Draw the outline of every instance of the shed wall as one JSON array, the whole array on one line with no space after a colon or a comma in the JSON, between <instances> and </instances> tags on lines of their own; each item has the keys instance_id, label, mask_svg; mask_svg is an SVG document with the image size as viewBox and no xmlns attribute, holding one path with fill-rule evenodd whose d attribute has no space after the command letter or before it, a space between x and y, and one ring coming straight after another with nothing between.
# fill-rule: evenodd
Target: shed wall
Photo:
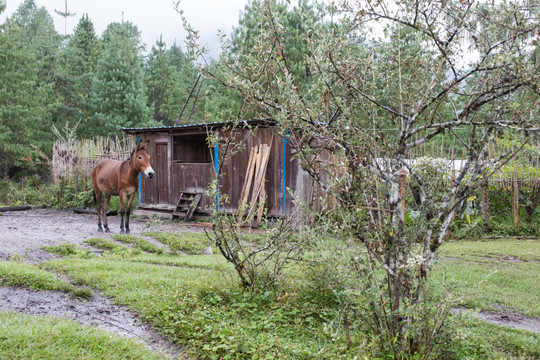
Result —
<instances>
[{"instance_id":1,"label":"shed wall","mask_svg":"<svg viewBox=\"0 0 540 360\"><path fill-rule=\"evenodd\" d=\"M285 141L283 137L275 134L274 129L267 127L259 127L252 129L235 129L235 142L242 145L225 163L220 164L223 168L223 175L220 181L220 191L222 195L226 194L229 202L221 205L220 210L226 212L235 212L237 208L241 190L246 176L250 151L252 147L262 144L271 144L271 151L266 174L266 189L267 195L266 206L268 210L268 215L279 216L290 212L294 206L292 196L284 187L295 191L299 198L307 202L312 196L312 179L300 166L299 160L295 159L291 160L293 152L289 142ZM149 140L148 150L156 175L154 179L143 179L140 200L140 206L150 208L174 210L180 191L197 192L204 192L215 177L215 161L213 148L207 148L212 162L200 163L184 163L175 161L175 152L179 151L175 146L174 137L183 133L179 130L167 130L160 132L143 132L139 134L144 141ZM220 162L227 150L224 146L224 140L228 135L229 130L221 129L220 134L219 154ZM214 199L204 195L198 210L209 211Z\"/></svg>"}]
</instances>

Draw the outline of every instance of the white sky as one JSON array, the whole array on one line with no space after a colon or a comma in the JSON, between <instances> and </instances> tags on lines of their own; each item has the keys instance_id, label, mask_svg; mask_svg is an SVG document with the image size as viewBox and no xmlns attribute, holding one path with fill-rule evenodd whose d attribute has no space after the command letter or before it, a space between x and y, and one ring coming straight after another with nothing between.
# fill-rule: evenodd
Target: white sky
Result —
<instances>
[{"instance_id":1,"label":"white sky","mask_svg":"<svg viewBox=\"0 0 540 360\"><path fill-rule=\"evenodd\" d=\"M121 22L123 11L124 21L131 21L141 32L142 40L145 44L148 52L162 34L168 48L174 41L185 50L184 40L186 36L180 16L174 9L174 0L67 0L68 11L77 14L67 19L67 34L72 33L82 15L87 13L94 25L96 33L99 37L110 22ZM218 30L222 30L227 35L231 34L233 26L237 26L240 14L249 0L181 0L180 9L184 10L184 14L193 27L199 31L200 43L209 49L212 57L216 57L219 53L219 47ZM56 13L55 9L63 12L65 8L65 0L34 0L37 6L46 8L54 20L56 29L60 34L64 34L64 18ZM24 0L4 0L6 4L6 9L0 16L0 23L4 22L7 16L11 16Z\"/></svg>"}]
</instances>

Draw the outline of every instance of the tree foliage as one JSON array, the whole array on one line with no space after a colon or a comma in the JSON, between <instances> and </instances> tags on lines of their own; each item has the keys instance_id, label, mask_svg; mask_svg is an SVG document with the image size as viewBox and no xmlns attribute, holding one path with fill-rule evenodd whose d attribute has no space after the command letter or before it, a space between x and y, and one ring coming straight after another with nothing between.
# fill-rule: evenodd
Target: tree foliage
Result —
<instances>
[{"instance_id":1,"label":"tree foliage","mask_svg":"<svg viewBox=\"0 0 540 360\"><path fill-rule=\"evenodd\" d=\"M62 85L59 92L63 101L63 103L59 110L61 123L82 124L78 129L89 129L86 125L90 120L92 116L91 111L90 97L92 86L92 80L95 75L97 67L97 63L102 54L102 47L95 33L94 26L86 13L81 18L75 30L73 35L69 40L60 58L60 62L59 81ZM86 133L81 132L79 136L86 137L93 137L93 130Z\"/></svg>"},{"instance_id":2,"label":"tree foliage","mask_svg":"<svg viewBox=\"0 0 540 360\"><path fill-rule=\"evenodd\" d=\"M38 78L38 68L31 52L25 49L24 45L15 40L16 36L11 35L21 30L10 21L0 26L0 152L0 174L5 178L24 167L25 161L37 156L37 150L41 148L40 133L45 130L42 121L45 116L44 111L45 93L37 86ZM22 66L26 71L20 71Z\"/></svg>"},{"instance_id":3,"label":"tree foliage","mask_svg":"<svg viewBox=\"0 0 540 360\"><path fill-rule=\"evenodd\" d=\"M103 57L98 62L96 72L92 85L92 97L91 102L93 116L89 126L95 135L108 136L116 136L122 127L129 127L149 125L151 119L143 80L144 76L142 59L137 56L140 46L132 24L126 24L117 24L108 28Z\"/></svg>"}]
</instances>

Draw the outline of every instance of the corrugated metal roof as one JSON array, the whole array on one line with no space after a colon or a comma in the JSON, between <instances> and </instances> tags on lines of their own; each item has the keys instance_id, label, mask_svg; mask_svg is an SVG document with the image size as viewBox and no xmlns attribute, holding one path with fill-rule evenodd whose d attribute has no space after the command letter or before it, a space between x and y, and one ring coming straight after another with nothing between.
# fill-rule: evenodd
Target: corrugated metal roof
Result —
<instances>
[{"instance_id":1,"label":"corrugated metal roof","mask_svg":"<svg viewBox=\"0 0 540 360\"><path fill-rule=\"evenodd\" d=\"M167 126L152 127L130 128L122 128L123 131L129 133L147 131L175 130L176 129L190 129L202 127L220 127L233 124L236 122L230 121L226 122L201 123L197 124L187 124ZM269 125L274 123L269 119L254 119L246 121L240 121L239 123L248 125L265 123Z\"/></svg>"}]
</instances>

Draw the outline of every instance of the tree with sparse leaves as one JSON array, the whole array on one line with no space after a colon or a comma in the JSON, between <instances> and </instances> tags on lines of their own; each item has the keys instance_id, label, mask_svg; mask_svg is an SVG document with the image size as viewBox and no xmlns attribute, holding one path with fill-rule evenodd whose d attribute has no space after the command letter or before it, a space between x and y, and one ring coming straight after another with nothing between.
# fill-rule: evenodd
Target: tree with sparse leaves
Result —
<instances>
[{"instance_id":1,"label":"tree with sparse leaves","mask_svg":"<svg viewBox=\"0 0 540 360\"><path fill-rule=\"evenodd\" d=\"M287 129L304 167L336 201L336 207L326 209L319 219L341 239L350 239L349 250L341 276L351 278L342 289L345 318L353 318L366 324L378 335L375 343L396 359L412 355L431 356L438 332L444 324L444 316L432 317L445 311L431 303L426 287L438 250L447 237L449 227L483 173L495 169L511 157L519 148L488 155L488 151L503 134L512 134L523 143L538 130L540 74L538 56L540 13L536 7L510 2L433 1L429 2L405 1L390 4L385 1L337 1L331 6L328 20L311 24L302 38L310 52L303 54L303 63L310 72L310 81L303 82L287 53L287 37L280 17L281 7L269 0L257 2L256 23L269 24L268 31L262 31L239 56L227 48L222 56L224 73L215 72L210 66L202 69L206 76L239 93L245 106L256 115L274 120L279 130ZM451 178L446 165L411 163L410 158L419 147L428 146L444 136L451 136L458 150L450 160L459 152L462 165ZM204 58L193 31L189 40L194 52ZM327 162L329 152L334 155L334 162ZM365 250L370 261L363 262Z\"/></svg>"}]
</instances>

